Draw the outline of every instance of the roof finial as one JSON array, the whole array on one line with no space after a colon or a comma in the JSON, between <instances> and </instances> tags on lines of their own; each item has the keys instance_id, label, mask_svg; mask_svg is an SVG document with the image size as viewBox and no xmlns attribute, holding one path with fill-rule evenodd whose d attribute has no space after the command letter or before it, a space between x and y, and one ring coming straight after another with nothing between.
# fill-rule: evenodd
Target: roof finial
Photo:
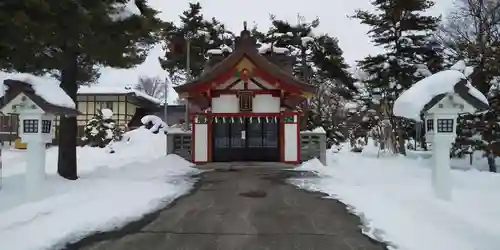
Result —
<instances>
[{"instance_id":1,"label":"roof finial","mask_svg":"<svg viewBox=\"0 0 500 250\"><path fill-rule=\"evenodd\" d=\"M243 23L244 29L246 32L247 28L247 22L245 21Z\"/></svg>"}]
</instances>

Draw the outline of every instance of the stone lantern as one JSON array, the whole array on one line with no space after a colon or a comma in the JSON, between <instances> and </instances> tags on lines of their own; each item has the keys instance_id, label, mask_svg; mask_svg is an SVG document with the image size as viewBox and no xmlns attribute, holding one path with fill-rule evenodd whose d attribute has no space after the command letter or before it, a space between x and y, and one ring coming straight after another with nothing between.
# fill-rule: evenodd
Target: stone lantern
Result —
<instances>
[{"instance_id":1,"label":"stone lantern","mask_svg":"<svg viewBox=\"0 0 500 250\"><path fill-rule=\"evenodd\" d=\"M41 183L45 178L45 170L46 144L51 142L54 136L54 121L56 116L64 115L65 116L74 116L78 114L77 110L73 108L58 106L54 104L54 100L49 100L48 95L40 95L33 89L32 85L22 81L12 80L4 80L4 87L8 88L2 99L2 104L0 107L1 114L17 114L19 117L19 135L23 142L27 143L27 147L26 182L28 191L36 190ZM56 94L52 92L52 97L57 98Z\"/></svg>"},{"instance_id":2,"label":"stone lantern","mask_svg":"<svg viewBox=\"0 0 500 250\"><path fill-rule=\"evenodd\" d=\"M440 198L447 200L451 199L451 185L450 158L450 151L452 144L455 140L457 131L457 119L459 114L469 113L473 113L479 110L484 110L488 108L488 105L469 92L469 88L467 84L467 80L464 79L456 84L453 88L454 92L440 94L431 99L424 107L422 111L424 118L426 140L432 144L433 158L433 162L434 166L432 174L432 183L437 196Z\"/></svg>"},{"instance_id":3,"label":"stone lantern","mask_svg":"<svg viewBox=\"0 0 500 250\"><path fill-rule=\"evenodd\" d=\"M419 81L400 95L394 104L394 115L404 117L419 122L423 115L427 142L432 144L433 157L432 178L432 184L435 195L441 199L450 200L452 188L450 164L450 150L456 136L458 114L471 113L488 109L489 105L486 97L469 83L463 72L455 69L440 71Z\"/></svg>"}]
</instances>

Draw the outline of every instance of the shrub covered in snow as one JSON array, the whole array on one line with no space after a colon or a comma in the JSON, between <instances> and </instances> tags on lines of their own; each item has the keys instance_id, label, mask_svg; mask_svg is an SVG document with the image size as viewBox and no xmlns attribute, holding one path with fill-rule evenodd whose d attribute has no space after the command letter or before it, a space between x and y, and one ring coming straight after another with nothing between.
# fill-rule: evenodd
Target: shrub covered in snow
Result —
<instances>
[{"instance_id":1,"label":"shrub covered in snow","mask_svg":"<svg viewBox=\"0 0 500 250\"><path fill-rule=\"evenodd\" d=\"M160 117L152 115L147 115L142 118L141 121L145 128L149 130L153 133L156 134L160 132L161 131L165 131L168 126L167 125Z\"/></svg>"},{"instance_id":2,"label":"shrub covered in snow","mask_svg":"<svg viewBox=\"0 0 500 250\"><path fill-rule=\"evenodd\" d=\"M84 133L85 135L81 140L87 145L94 147L99 147L103 148L112 141L119 141L122 139L124 131L120 127L116 125L116 122L112 119L113 113L110 109L100 109L97 113L93 118L88 121L85 127Z\"/></svg>"},{"instance_id":3,"label":"shrub covered in snow","mask_svg":"<svg viewBox=\"0 0 500 250\"><path fill-rule=\"evenodd\" d=\"M358 153L362 152L364 148L367 144L365 138L357 138L351 146L351 150L352 152L356 152Z\"/></svg>"}]
</instances>

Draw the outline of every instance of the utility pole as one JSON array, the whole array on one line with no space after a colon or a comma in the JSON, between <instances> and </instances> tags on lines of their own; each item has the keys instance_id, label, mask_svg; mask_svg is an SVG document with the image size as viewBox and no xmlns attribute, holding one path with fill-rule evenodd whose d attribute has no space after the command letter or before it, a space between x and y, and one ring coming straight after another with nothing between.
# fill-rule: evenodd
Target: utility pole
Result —
<instances>
[{"instance_id":1,"label":"utility pole","mask_svg":"<svg viewBox=\"0 0 500 250\"><path fill-rule=\"evenodd\" d=\"M164 121L166 126L168 127L168 116L167 118L168 112L168 90L170 81L170 77L167 75L166 79L165 77L164 92ZM167 156L168 154L168 135L165 136L166 141L165 144L166 150L165 152ZM163 128L166 130L163 132L167 133L167 128Z\"/></svg>"},{"instance_id":2,"label":"utility pole","mask_svg":"<svg viewBox=\"0 0 500 250\"><path fill-rule=\"evenodd\" d=\"M191 80L190 59L190 40L191 38L189 32L188 33L186 37L186 83L190 81ZM185 102L185 130L188 131L189 129L189 106L188 97L186 97Z\"/></svg>"},{"instance_id":3,"label":"utility pole","mask_svg":"<svg viewBox=\"0 0 500 250\"><path fill-rule=\"evenodd\" d=\"M301 35L298 31L297 29L296 36L298 36L293 39L296 41L296 45L300 47L301 53L301 79L305 82L306 82L310 84L310 80L308 72L306 57L306 48L307 47L303 46ZM306 99L306 105L301 104L301 108L303 112L303 119L301 119L301 124L300 122L301 129L308 129L308 128L307 127L309 122L310 116L309 107L310 109L310 99ZM303 16L300 15L300 13L297 13L297 28L300 29L301 27L302 21L305 21ZM309 129L313 129L314 128L309 128ZM306 106L305 108L303 107Z\"/></svg>"}]
</instances>

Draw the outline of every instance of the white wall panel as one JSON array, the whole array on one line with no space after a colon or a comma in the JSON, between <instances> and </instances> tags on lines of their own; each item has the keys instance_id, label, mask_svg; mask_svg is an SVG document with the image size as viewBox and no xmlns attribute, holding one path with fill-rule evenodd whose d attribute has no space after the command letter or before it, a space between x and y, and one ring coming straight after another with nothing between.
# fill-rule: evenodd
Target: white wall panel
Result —
<instances>
[{"instance_id":1,"label":"white wall panel","mask_svg":"<svg viewBox=\"0 0 500 250\"><path fill-rule=\"evenodd\" d=\"M206 124L193 124L195 125L194 134L195 138L194 139L194 161L199 162L204 162L208 161L208 125Z\"/></svg>"},{"instance_id":2,"label":"white wall panel","mask_svg":"<svg viewBox=\"0 0 500 250\"><path fill-rule=\"evenodd\" d=\"M297 151L299 139L297 133L297 124L285 124L284 133L284 160L287 161L297 161L298 159Z\"/></svg>"}]
</instances>

